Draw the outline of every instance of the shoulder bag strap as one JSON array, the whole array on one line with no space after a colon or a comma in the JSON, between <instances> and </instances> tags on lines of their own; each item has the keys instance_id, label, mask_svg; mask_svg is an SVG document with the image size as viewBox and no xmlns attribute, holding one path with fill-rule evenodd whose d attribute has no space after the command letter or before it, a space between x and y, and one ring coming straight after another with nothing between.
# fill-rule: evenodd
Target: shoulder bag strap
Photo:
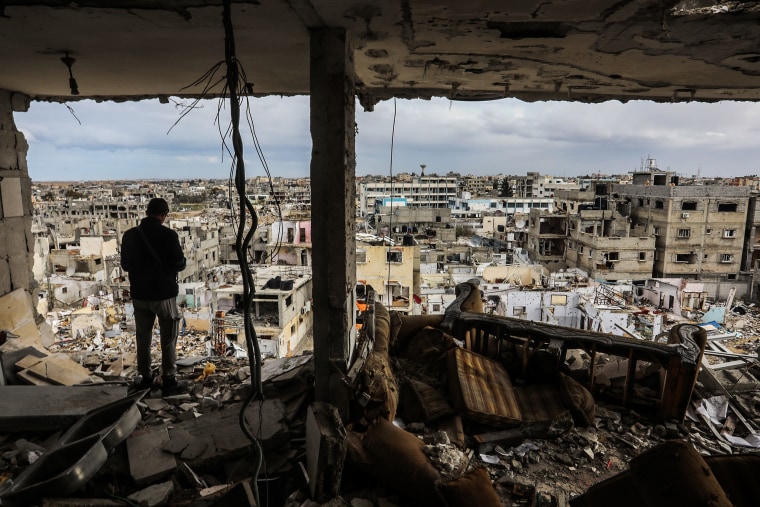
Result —
<instances>
[{"instance_id":1,"label":"shoulder bag strap","mask_svg":"<svg viewBox=\"0 0 760 507\"><path fill-rule=\"evenodd\" d=\"M163 270L166 270L164 264L151 244L148 239L141 227L138 224L137 229L139 234L143 240L149 251L159 264Z\"/></svg>"}]
</instances>

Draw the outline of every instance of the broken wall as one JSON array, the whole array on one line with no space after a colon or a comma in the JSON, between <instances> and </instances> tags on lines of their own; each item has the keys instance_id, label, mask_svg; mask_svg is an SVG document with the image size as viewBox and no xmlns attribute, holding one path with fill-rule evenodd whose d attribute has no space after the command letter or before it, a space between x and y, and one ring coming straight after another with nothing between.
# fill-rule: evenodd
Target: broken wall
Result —
<instances>
[{"instance_id":1,"label":"broken wall","mask_svg":"<svg viewBox=\"0 0 760 507\"><path fill-rule=\"evenodd\" d=\"M106 239L101 236L82 236L80 239L80 254L84 256L94 256L105 257L117 255L118 251L116 238Z\"/></svg>"},{"instance_id":2,"label":"broken wall","mask_svg":"<svg viewBox=\"0 0 760 507\"><path fill-rule=\"evenodd\" d=\"M506 299L506 316L535 321L542 321L542 303L543 291L517 291L508 293Z\"/></svg>"},{"instance_id":3,"label":"broken wall","mask_svg":"<svg viewBox=\"0 0 760 507\"><path fill-rule=\"evenodd\" d=\"M35 241L32 249L33 263L33 277L38 283L43 281L48 272L49 241L47 237L35 237Z\"/></svg>"},{"instance_id":4,"label":"broken wall","mask_svg":"<svg viewBox=\"0 0 760 507\"><path fill-rule=\"evenodd\" d=\"M580 319L581 312L579 308L580 294L574 291L569 291L565 292L545 292L543 296L543 321L566 327L579 327Z\"/></svg>"},{"instance_id":5,"label":"broken wall","mask_svg":"<svg viewBox=\"0 0 760 507\"><path fill-rule=\"evenodd\" d=\"M81 338L94 335L97 333L101 334L107 331L103 316L99 312L93 311L92 307L87 307L72 313L71 318L71 336L74 338Z\"/></svg>"},{"instance_id":6,"label":"broken wall","mask_svg":"<svg viewBox=\"0 0 760 507\"><path fill-rule=\"evenodd\" d=\"M100 282L89 280L79 280L63 276L51 276L49 282L49 286L53 287L53 295L55 302L67 307L81 302L89 296L97 295L102 285ZM52 297L49 293L47 297Z\"/></svg>"},{"instance_id":7,"label":"broken wall","mask_svg":"<svg viewBox=\"0 0 760 507\"><path fill-rule=\"evenodd\" d=\"M24 112L28 110L30 100L27 96L0 89L0 239L0 296L7 294L16 289L31 291L34 282L32 276L34 240L31 230L32 219L31 182L29 177L26 158L28 147L25 137L16 127L13 116L13 112Z\"/></svg>"},{"instance_id":8,"label":"broken wall","mask_svg":"<svg viewBox=\"0 0 760 507\"><path fill-rule=\"evenodd\" d=\"M621 336L628 336L635 331L630 314L625 311L614 309L599 307L587 302L582 305L585 314L582 320L582 328L593 331Z\"/></svg>"},{"instance_id":9,"label":"broken wall","mask_svg":"<svg viewBox=\"0 0 760 507\"><path fill-rule=\"evenodd\" d=\"M503 266L488 266L484 268L481 275L486 282L491 283L511 283L517 285L526 286L537 285L544 275L548 275L549 271L538 265L507 265Z\"/></svg>"},{"instance_id":10,"label":"broken wall","mask_svg":"<svg viewBox=\"0 0 760 507\"><path fill-rule=\"evenodd\" d=\"M645 287L640 290L642 299L645 299L655 306L664 308L680 316L681 314L679 286L683 282L679 279L671 279L673 283L662 280L651 279L646 282Z\"/></svg>"}]
</instances>

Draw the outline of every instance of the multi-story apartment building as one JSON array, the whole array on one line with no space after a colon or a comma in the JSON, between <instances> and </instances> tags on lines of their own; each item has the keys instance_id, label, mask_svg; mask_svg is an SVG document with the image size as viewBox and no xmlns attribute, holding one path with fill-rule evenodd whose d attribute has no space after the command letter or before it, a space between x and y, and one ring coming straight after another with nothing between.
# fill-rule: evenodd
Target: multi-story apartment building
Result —
<instances>
[{"instance_id":1,"label":"multi-story apartment building","mask_svg":"<svg viewBox=\"0 0 760 507\"><path fill-rule=\"evenodd\" d=\"M247 184L247 192L252 201L269 206L284 205L295 205L305 209L310 208L311 202L311 191L310 180L307 178L290 178L276 177L272 178L260 176L250 179Z\"/></svg>"},{"instance_id":2,"label":"multi-story apartment building","mask_svg":"<svg viewBox=\"0 0 760 507\"><path fill-rule=\"evenodd\" d=\"M525 176L511 176L502 177L496 184L498 195L506 195L502 193L502 186L505 178L508 182L511 190L510 197L525 198L551 198L557 190L571 190L580 188L579 183L575 181L569 181L557 176L542 175L538 172L527 172Z\"/></svg>"},{"instance_id":3,"label":"multi-story apartment building","mask_svg":"<svg viewBox=\"0 0 760 507\"><path fill-rule=\"evenodd\" d=\"M375 298L390 309L403 313L411 313L415 303L415 295L419 295L420 287L420 246L396 246L374 245L363 242L357 242L356 253L356 261L357 281L362 284L371 285L375 292Z\"/></svg>"},{"instance_id":4,"label":"multi-story apartment building","mask_svg":"<svg viewBox=\"0 0 760 507\"><path fill-rule=\"evenodd\" d=\"M472 198L467 192L462 192L462 197L458 197L454 198L449 201L449 207L454 218L481 218L487 215L499 212L506 215L523 214L529 214L531 209L542 209L552 213L554 201L551 197L540 198L536 197L503 197L481 198Z\"/></svg>"},{"instance_id":5,"label":"multi-story apartment building","mask_svg":"<svg viewBox=\"0 0 760 507\"><path fill-rule=\"evenodd\" d=\"M556 196L558 209L568 213L568 235L565 251L566 266L579 268L586 272L591 278L612 281L629 280L643 282L652 276L652 267L655 249L655 239L639 224L633 225L628 217L620 213L618 200L609 194L608 184L597 184L587 191L573 190L575 191L558 190Z\"/></svg>"},{"instance_id":6,"label":"multi-story apartment building","mask_svg":"<svg viewBox=\"0 0 760 507\"><path fill-rule=\"evenodd\" d=\"M451 223L451 210L447 208L423 208L404 206L382 206L374 216L371 225L379 232L392 237L397 244L402 244L404 236L411 235L417 239L444 242L452 242L456 240L456 232Z\"/></svg>"},{"instance_id":7,"label":"multi-story apartment building","mask_svg":"<svg viewBox=\"0 0 760 507\"><path fill-rule=\"evenodd\" d=\"M705 289L715 298L725 298L731 289L735 288L738 297L749 293L750 274L742 270L745 231L749 207L750 187L717 185L679 185L679 177L672 173L651 168L647 171L634 173L632 184L624 185L613 185L612 190L630 203L630 216L634 227L642 227L655 238L655 251L652 275L656 278L675 278L699 280L705 284Z\"/></svg>"},{"instance_id":8,"label":"multi-story apartment building","mask_svg":"<svg viewBox=\"0 0 760 507\"><path fill-rule=\"evenodd\" d=\"M748 201L748 214L744 242L744 250L741 267L743 271L751 271L759 267L760 253L760 196L753 192Z\"/></svg>"},{"instance_id":9,"label":"multi-story apartment building","mask_svg":"<svg viewBox=\"0 0 760 507\"><path fill-rule=\"evenodd\" d=\"M268 236L269 261L273 264L301 266L310 266L312 254L312 233L310 217L306 216L299 218L293 217L289 220L278 221L271 224L271 232Z\"/></svg>"},{"instance_id":10,"label":"multi-story apartment building","mask_svg":"<svg viewBox=\"0 0 760 507\"><path fill-rule=\"evenodd\" d=\"M199 223L197 220L181 219L177 220L171 220L169 226L178 233L181 246L186 258L187 264L186 268L178 274L178 280L185 283L203 280L206 273L221 263L219 231L217 227Z\"/></svg>"},{"instance_id":11,"label":"multi-story apartment building","mask_svg":"<svg viewBox=\"0 0 760 507\"><path fill-rule=\"evenodd\" d=\"M429 176L417 176L411 177L411 181L399 181L388 178L381 181L359 181L357 191L360 216L366 216L373 212L379 199L405 197L408 206L422 208L446 208L450 199L455 198L457 193L457 178L453 176L441 176L431 175Z\"/></svg>"},{"instance_id":12,"label":"multi-story apartment building","mask_svg":"<svg viewBox=\"0 0 760 507\"><path fill-rule=\"evenodd\" d=\"M96 217L115 219L136 219L144 217L147 205L147 201L124 200L110 199L97 199L91 202L92 206L92 215Z\"/></svg>"},{"instance_id":13,"label":"multi-story apartment building","mask_svg":"<svg viewBox=\"0 0 760 507\"><path fill-rule=\"evenodd\" d=\"M471 196L486 197L495 197L499 195L499 187L503 178L501 175L491 176L480 176L466 175L460 181L460 193L466 193Z\"/></svg>"},{"instance_id":14,"label":"multi-story apartment building","mask_svg":"<svg viewBox=\"0 0 760 507\"><path fill-rule=\"evenodd\" d=\"M557 211L551 214L543 212L539 209L532 209L529 215L527 250L530 259L545 266L552 271L565 267L565 251L567 247L566 241L568 236L568 213Z\"/></svg>"}]
</instances>

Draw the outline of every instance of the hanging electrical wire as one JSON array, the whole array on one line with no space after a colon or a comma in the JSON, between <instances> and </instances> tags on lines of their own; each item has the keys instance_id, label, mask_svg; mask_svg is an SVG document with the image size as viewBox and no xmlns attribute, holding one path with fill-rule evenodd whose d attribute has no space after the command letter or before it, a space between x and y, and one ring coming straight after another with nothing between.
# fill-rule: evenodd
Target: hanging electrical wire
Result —
<instances>
[{"instance_id":1,"label":"hanging electrical wire","mask_svg":"<svg viewBox=\"0 0 760 507\"><path fill-rule=\"evenodd\" d=\"M386 251L387 275L384 292L386 294L388 306L392 306L392 297L390 285L391 273L391 254L390 256L392 241L389 239L392 238L393 226L393 219L394 215L393 210L393 204L394 200L393 195L394 188L393 169L393 160L395 133L395 128L397 111L396 106L396 100L394 97L394 106L392 126L391 136L389 169L390 183L390 208L389 231L390 237L383 240L387 241L388 247Z\"/></svg>"},{"instance_id":2,"label":"hanging electrical wire","mask_svg":"<svg viewBox=\"0 0 760 507\"><path fill-rule=\"evenodd\" d=\"M246 178L243 142L240 127L242 106L245 101L245 120L250 130L255 150L268 178L271 192L274 198L278 217L282 221L281 208L273 187L271 174L256 134L247 96L252 94L253 86L248 80L244 70L236 55L231 9L231 0L223 0L223 21L225 36L224 46L225 56L224 60L215 64L198 79L183 89L204 85L201 94L183 110L176 122L170 127L169 132L188 114L199 106L200 101L220 85L222 86L215 119L222 142L223 149L231 158L229 181L230 206L233 225L236 229L235 248L241 271L243 286L242 300L244 319L244 332L251 375L251 391L241 407L239 415L239 423L242 431L253 444L255 459L252 484L256 505L262 505L258 485L258 477L263 467L266 476L266 465L261 444L254 434L246 417L246 412L254 400L260 400L262 405L258 411L259 435L263 422L263 406L264 396L261 376L262 356L252 317L252 310L255 287L248 254L251 241L258 228L260 218L246 194ZM230 121L224 130L220 118L225 102L228 98L230 110ZM237 195L237 208L232 197L233 187ZM275 247L278 252L280 239ZM229 138L231 146L226 142Z\"/></svg>"},{"instance_id":3,"label":"hanging electrical wire","mask_svg":"<svg viewBox=\"0 0 760 507\"><path fill-rule=\"evenodd\" d=\"M233 153L232 164L235 168L235 185L239 200L239 217L236 241L236 250L243 280L243 295L244 329L249 361L251 368L251 392L241 408L239 422L241 429L255 446L257 453L253 480L256 505L261 505L258 487L258 477L263 461L263 450L260 443L253 433L246 418L247 409L255 398L262 401L259 411L259 425L262 424L263 401L264 397L261 379L261 353L251 313L254 290L253 277L248 260L247 253L251 240L258 226L258 216L246 194L245 169L242 138L240 132L240 90L247 90L247 82L240 87L241 74L236 54L230 0L223 0L223 17L225 36L226 86L229 94L230 114L230 124ZM251 224L246 233L247 217L246 212L250 213Z\"/></svg>"}]
</instances>

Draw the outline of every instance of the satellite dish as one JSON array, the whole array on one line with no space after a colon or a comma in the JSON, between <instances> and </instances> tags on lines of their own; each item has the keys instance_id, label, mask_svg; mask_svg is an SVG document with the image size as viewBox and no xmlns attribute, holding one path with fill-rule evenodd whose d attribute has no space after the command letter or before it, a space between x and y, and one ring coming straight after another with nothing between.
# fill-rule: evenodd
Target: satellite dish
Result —
<instances>
[{"instance_id":1,"label":"satellite dish","mask_svg":"<svg viewBox=\"0 0 760 507\"><path fill-rule=\"evenodd\" d=\"M517 220L515 223L516 227L522 229L520 228L524 228L526 224L526 221L524 220Z\"/></svg>"}]
</instances>

